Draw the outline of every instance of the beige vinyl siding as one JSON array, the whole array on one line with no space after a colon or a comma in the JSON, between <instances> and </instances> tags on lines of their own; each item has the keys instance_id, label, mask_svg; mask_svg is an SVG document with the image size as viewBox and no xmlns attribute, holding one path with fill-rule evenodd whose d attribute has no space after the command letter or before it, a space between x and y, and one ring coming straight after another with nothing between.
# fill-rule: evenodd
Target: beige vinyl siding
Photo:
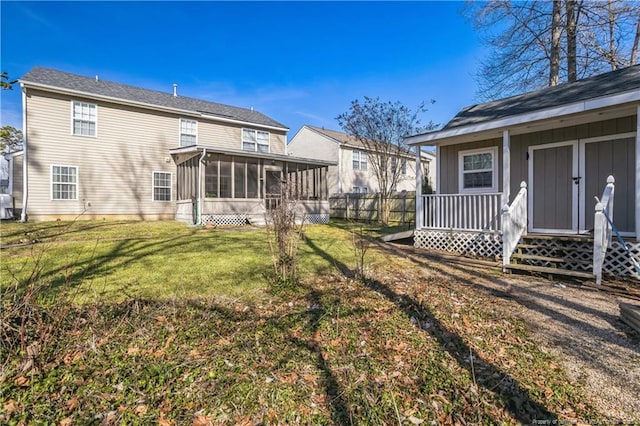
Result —
<instances>
[{"instance_id":1,"label":"beige vinyl siding","mask_svg":"<svg viewBox=\"0 0 640 426\"><path fill-rule=\"evenodd\" d=\"M289 154L293 156L314 159L338 162L339 144L331 139L312 130L304 126L291 140L288 147ZM328 188L330 194L339 193L339 180L338 165L328 167Z\"/></svg>"},{"instance_id":2,"label":"beige vinyl siding","mask_svg":"<svg viewBox=\"0 0 640 426\"><path fill-rule=\"evenodd\" d=\"M262 128L258 126L234 124L228 123L222 124L209 121L204 121L198 120L198 144L200 145L232 150L242 150L242 129L244 128L267 131L269 132L269 152L273 154L285 155L285 150L286 132Z\"/></svg>"},{"instance_id":3,"label":"beige vinyl siding","mask_svg":"<svg viewBox=\"0 0 640 426\"><path fill-rule=\"evenodd\" d=\"M169 154L170 149L179 147L180 138L179 121L184 115L175 114L29 89L27 95L28 146L29 164L29 191L28 214L35 219L51 219L81 214L85 217L122 217L142 219L173 218L175 213L176 187L176 167ZM241 141L241 126L198 119L198 144L239 150ZM51 201L51 165L77 166L78 170L78 200ZM97 137L72 136L71 103L72 99L97 104ZM152 175L154 171L172 173L172 202L152 201ZM284 153L285 133L275 135L271 132L272 152Z\"/></svg>"}]
</instances>

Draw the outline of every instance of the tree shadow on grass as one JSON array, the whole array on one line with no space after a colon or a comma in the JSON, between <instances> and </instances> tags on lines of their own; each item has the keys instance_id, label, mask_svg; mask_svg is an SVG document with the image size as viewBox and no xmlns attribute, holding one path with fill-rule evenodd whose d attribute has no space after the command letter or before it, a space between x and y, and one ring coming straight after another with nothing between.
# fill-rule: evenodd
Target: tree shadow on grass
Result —
<instances>
[{"instance_id":1,"label":"tree shadow on grass","mask_svg":"<svg viewBox=\"0 0 640 426\"><path fill-rule=\"evenodd\" d=\"M432 336L445 351L455 360L458 365L474 377L477 372L483 372L482 376L478 377L477 384L487 392L493 394L498 399L513 418L522 423L531 423L535 420L557 420L557 416L543 405L531 398L528 391L520 386L517 381L503 370L484 359L465 342L463 338L443 324L433 313L429 307L425 306L408 295L398 293L388 285L375 279L366 279L363 284L370 289L381 295L392 303L411 320L416 319L422 324L426 322L431 325L427 328L422 330ZM308 236L306 240L307 245L313 249L316 254L324 258L329 262L335 264L340 271L349 271L348 266L336 259L316 245ZM473 359L473 363L468 362Z\"/></svg>"}]
</instances>

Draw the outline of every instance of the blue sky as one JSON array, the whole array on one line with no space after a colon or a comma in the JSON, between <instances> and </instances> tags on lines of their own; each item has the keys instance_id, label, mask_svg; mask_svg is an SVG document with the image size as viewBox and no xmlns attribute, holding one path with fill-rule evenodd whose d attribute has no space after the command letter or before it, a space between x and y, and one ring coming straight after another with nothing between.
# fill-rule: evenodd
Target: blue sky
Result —
<instances>
[{"instance_id":1,"label":"blue sky","mask_svg":"<svg viewBox=\"0 0 640 426\"><path fill-rule=\"evenodd\" d=\"M473 77L484 52L470 24L461 14L462 2L62 2L15 2L2 0L1 5L1 68L14 78L20 77L36 65L156 90L172 92L172 83L177 83L179 94L247 108L253 107L290 127L290 139L304 123L339 130L335 117L348 109L351 101L368 96L402 103L414 109L421 101L437 101L422 118L444 124L461 108L475 102L476 85ZM1 124L22 128L20 90L17 86L13 91L2 91Z\"/></svg>"}]
</instances>

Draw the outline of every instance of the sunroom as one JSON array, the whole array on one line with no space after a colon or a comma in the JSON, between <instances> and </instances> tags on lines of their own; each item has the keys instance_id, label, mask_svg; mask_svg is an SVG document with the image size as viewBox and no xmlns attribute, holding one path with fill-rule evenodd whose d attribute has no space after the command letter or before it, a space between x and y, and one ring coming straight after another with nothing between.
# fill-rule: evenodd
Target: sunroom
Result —
<instances>
[{"instance_id":1,"label":"sunroom","mask_svg":"<svg viewBox=\"0 0 640 426\"><path fill-rule=\"evenodd\" d=\"M170 150L171 155L176 165L177 183L176 220L202 225L240 225L249 224L262 225L269 210L278 206L284 197L295 202L298 218L308 223L327 223L329 219L329 208L327 178L328 167L334 163L290 156L258 152L224 150L212 147L191 146Z\"/></svg>"}]
</instances>

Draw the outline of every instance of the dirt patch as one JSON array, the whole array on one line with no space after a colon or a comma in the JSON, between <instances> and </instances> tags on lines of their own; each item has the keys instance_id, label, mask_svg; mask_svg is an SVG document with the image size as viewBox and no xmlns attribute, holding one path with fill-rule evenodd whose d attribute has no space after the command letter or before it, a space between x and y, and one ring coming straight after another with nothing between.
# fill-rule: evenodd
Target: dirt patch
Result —
<instances>
[{"instance_id":1,"label":"dirt patch","mask_svg":"<svg viewBox=\"0 0 640 426\"><path fill-rule=\"evenodd\" d=\"M584 288L577 288L575 283L548 280L543 278L525 275L503 275L495 268L455 262L442 262L428 257L426 252L406 246L388 244L387 248L439 273L456 277L463 283L486 294L499 298L512 313L526 322L539 344L539 348L556 356L567 373L572 385L583 385L590 403L603 414L623 422L640 423L640 336L619 318L619 303L624 301L638 306L639 302Z\"/></svg>"}]
</instances>

